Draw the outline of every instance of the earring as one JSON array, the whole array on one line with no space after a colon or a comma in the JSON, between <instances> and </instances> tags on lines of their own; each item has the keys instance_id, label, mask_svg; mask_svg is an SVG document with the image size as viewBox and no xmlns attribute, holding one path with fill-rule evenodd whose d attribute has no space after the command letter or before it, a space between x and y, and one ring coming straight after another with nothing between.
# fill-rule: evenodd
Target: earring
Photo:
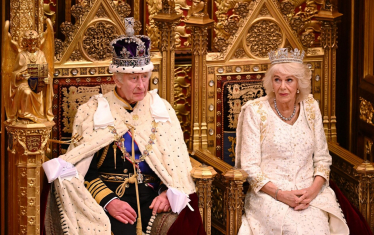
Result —
<instances>
[{"instance_id":1,"label":"earring","mask_svg":"<svg viewBox=\"0 0 374 235\"><path fill-rule=\"evenodd\" d=\"M298 88L297 91L298 95L300 92Z\"/></svg>"}]
</instances>

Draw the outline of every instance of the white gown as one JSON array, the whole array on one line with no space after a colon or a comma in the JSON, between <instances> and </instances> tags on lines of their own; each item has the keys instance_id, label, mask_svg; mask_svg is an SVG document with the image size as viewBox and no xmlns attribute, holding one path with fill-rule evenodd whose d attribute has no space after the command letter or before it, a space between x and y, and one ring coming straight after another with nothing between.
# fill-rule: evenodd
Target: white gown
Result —
<instances>
[{"instance_id":1,"label":"white gown","mask_svg":"<svg viewBox=\"0 0 374 235\"><path fill-rule=\"evenodd\" d=\"M349 231L333 191L328 184L331 161L323 128L321 116L317 102L311 97L300 103L300 113L296 122L292 125L283 122L273 111L266 97L247 102L242 108L237 131L237 159L236 166L240 167L249 174L248 180L251 186L245 198L245 213L242 220L242 225L239 231L238 235L259 234L267 235L274 234L349 234ZM324 177L326 182L318 196L311 202L309 208L301 211L295 211L287 205L260 191L263 186L270 181L282 190L297 190L311 186L316 175Z\"/></svg>"}]
</instances>

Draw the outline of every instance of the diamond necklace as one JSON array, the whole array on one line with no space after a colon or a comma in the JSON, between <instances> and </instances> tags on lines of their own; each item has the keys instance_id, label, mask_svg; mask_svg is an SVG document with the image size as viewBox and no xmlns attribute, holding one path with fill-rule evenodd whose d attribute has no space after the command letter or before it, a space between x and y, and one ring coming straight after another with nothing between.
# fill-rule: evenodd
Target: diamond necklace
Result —
<instances>
[{"instance_id":1,"label":"diamond necklace","mask_svg":"<svg viewBox=\"0 0 374 235\"><path fill-rule=\"evenodd\" d=\"M291 116L288 118L284 117L280 112L277 107L276 99L274 97L274 103L275 109L278 115L282 120L286 121L290 121L294 116L296 112L296 103L294 106L293 112Z\"/></svg>"}]
</instances>

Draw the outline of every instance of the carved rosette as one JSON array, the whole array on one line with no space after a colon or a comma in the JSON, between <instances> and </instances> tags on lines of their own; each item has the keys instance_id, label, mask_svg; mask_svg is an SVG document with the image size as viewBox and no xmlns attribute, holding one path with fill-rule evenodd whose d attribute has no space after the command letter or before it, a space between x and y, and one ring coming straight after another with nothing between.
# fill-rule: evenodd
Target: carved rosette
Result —
<instances>
[{"instance_id":1,"label":"carved rosette","mask_svg":"<svg viewBox=\"0 0 374 235\"><path fill-rule=\"evenodd\" d=\"M96 61L101 61L110 60L112 57L112 52L109 43L118 36L118 31L115 26L111 22L103 21L95 23L88 27L83 37L82 46L83 51L91 60Z\"/></svg>"},{"instance_id":2,"label":"carved rosette","mask_svg":"<svg viewBox=\"0 0 374 235\"><path fill-rule=\"evenodd\" d=\"M277 23L271 20L261 20L256 22L252 25L248 31L246 38L246 42L247 48L250 54L256 58L268 58L268 51L275 50L283 46L282 45L284 40L283 35L280 28Z\"/></svg>"}]
</instances>

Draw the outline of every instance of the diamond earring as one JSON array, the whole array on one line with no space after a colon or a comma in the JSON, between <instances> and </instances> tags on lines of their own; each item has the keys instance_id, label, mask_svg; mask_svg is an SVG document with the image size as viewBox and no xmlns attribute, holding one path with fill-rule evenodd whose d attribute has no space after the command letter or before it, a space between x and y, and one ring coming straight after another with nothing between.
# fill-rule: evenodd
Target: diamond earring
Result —
<instances>
[{"instance_id":1,"label":"diamond earring","mask_svg":"<svg viewBox=\"0 0 374 235\"><path fill-rule=\"evenodd\" d=\"M298 88L297 91L298 95L300 92Z\"/></svg>"}]
</instances>

